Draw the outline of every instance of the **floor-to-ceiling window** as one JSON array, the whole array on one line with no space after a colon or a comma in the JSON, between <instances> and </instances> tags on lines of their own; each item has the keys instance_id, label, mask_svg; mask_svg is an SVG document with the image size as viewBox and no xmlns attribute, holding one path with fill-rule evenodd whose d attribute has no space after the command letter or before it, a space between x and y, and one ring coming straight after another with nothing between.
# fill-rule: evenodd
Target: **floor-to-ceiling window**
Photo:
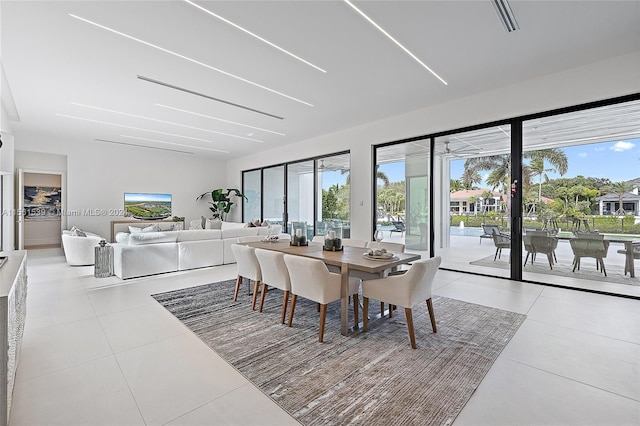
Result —
<instances>
[{"instance_id":1,"label":"floor-to-ceiling window","mask_svg":"<svg viewBox=\"0 0 640 426\"><path fill-rule=\"evenodd\" d=\"M243 174L243 188L242 193L247 197L243 201L243 222L247 223L253 221L262 219L261 204L261 170L246 171Z\"/></svg>"},{"instance_id":2,"label":"floor-to-ceiling window","mask_svg":"<svg viewBox=\"0 0 640 426\"><path fill-rule=\"evenodd\" d=\"M411 235L416 211L420 209L416 200L432 197L426 210L429 236L433 242L433 254L443 256L442 268L640 297L640 273L635 273L637 263L635 251L640 238L640 93L629 96L510 119L498 122L375 146L376 174L395 163L404 164L406 208L404 214L394 214L387 185L379 181L375 193L376 208L374 215L378 228L388 226L400 218L405 221L407 237ZM432 141L433 165L422 184L428 189L425 196L415 189L406 159L416 150L429 151L429 141ZM436 184L429 186L429 178Z\"/></svg>"},{"instance_id":3,"label":"floor-to-ceiling window","mask_svg":"<svg viewBox=\"0 0 640 426\"><path fill-rule=\"evenodd\" d=\"M350 232L350 155L347 151L258 169L243 171L243 193L247 198L243 203L243 221L248 222L257 219L283 225L283 232L288 232L292 222L298 221L307 222L308 237L321 234L322 226L317 226L324 221L341 222L344 230L344 236L348 237Z\"/></svg>"}]
</instances>

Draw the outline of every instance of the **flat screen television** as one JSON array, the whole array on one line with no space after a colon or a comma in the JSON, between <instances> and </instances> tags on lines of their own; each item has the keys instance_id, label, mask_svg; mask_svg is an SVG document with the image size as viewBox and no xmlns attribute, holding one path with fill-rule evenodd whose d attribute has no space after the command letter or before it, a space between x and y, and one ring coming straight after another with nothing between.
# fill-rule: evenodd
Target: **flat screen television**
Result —
<instances>
[{"instance_id":1,"label":"flat screen television","mask_svg":"<svg viewBox=\"0 0 640 426\"><path fill-rule=\"evenodd\" d=\"M160 220L165 219L171 216L172 208L172 198L171 194L148 193L124 193L124 208L126 217L132 217L137 219L150 220Z\"/></svg>"}]
</instances>

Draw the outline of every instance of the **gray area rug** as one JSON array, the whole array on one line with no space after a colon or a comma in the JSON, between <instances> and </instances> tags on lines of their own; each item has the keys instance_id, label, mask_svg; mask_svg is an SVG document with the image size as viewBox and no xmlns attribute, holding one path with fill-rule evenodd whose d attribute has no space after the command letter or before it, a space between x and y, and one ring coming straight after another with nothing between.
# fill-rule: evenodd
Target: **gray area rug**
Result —
<instances>
[{"instance_id":1,"label":"gray area rug","mask_svg":"<svg viewBox=\"0 0 640 426\"><path fill-rule=\"evenodd\" d=\"M523 272L528 272L565 277L576 278L602 282L607 282L637 286L640 286L640 278L636 271L636 277L631 278L629 274L625 276L623 266L607 263L605 258L605 265L607 276L605 277L600 271L596 270L595 259L582 258L580 269L572 272L573 266L570 259L563 261L562 257L558 257L560 262L553 265L553 270L550 269L546 255L538 255L533 265L529 261L523 268ZM469 262L469 264L473 265L503 269L510 269L508 252L503 254L502 259L497 259L494 262L494 254L475 261Z\"/></svg>"},{"instance_id":2,"label":"gray area rug","mask_svg":"<svg viewBox=\"0 0 640 426\"><path fill-rule=\"evenodd\" d=\"M414 324L418 349L411 350L403 309L396 310L392 319L385 318L371 323L368 333L357 332L343 337L339 331L339 301L329 304L324 343L318 343L319 317L316 304L301 298L297 301L293 327L280 324L282 292L274 289L268 292L263 313L250 310L250 295L242 290L237 302L233 301L234 281L230 280L156 295L152 296L189 328L204 342L301 423L307 425L384 424L423 425L450 425L473 393L497 357L525 319L524 315L440 297L433 300L438 329L438 333L433 335L425 303L414 309ZM379 313L380 303L371 301L370 315Z\"/></svg>"}]
</instances>

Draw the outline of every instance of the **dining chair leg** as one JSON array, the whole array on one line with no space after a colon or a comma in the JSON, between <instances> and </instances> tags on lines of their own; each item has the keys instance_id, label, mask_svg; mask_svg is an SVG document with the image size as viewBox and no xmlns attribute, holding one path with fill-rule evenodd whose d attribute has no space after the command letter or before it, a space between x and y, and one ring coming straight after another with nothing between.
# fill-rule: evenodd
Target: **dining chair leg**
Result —
<instances>
[{"instance_id":1,"label":"dining chair leg","mask_svg":"<svg viewBox=\"0 0 640 426\"><path fill-rule=\"evenodd\" d=\"M291 298L291 303L289 317L288 323L288 327L291 327L294 314L295 306L297 298L297 295L292 293Z\"/></svg>"},{"instance_id":2,"label":"dining chair leg","mask_svg":"<svg viewBox=\"0 0 640 426\"><path fill-rule=\"evenodd\" d=\"M407 322L408 330L412 349L416 349L417 348L415 340L414 329L412 315L412 309L410 308L405 308L405 313Z\"/></svg>"},{"instance_id":3,"label":"dining chair leg","mask_svg":"<svg viewBox=\"0 0 640 426\"><path fill-rule=\"evenodd\" d=\"M325 325L327 308L327 304L321 304L320 311L320 321L319 338L319 342L323 343L323 338Z\"/></svg>"},{"instance_id":4,"label":"dining chair leg","mask_svg":"<svg viewBox=\"0 0 640 426\"><path fill-rule=\"evenodd\" d=\"M259 280L255 280L257 281L254 281L254 285L252 299L251 309L254 310L255 310L255 305L256 305L258 289L260 281Z\"/></svg>"},{"instance_id":5,"label":"dining chair leg","mask_svg":"<svg viewBox=\"0 0 640 426\"><path fill-rule=\"evenodd\" d=\"M522 265L526 266L530 253L528 252L527 252L524 262L524 264ZM532 259L533 261L533 258Z\"/></svg>"},{"instance_id":6,"label":"dining chair leg","mask_svg":"<svg viewBox=\"0 0 640 426\"><path fill-rule=\"evenodd\" d=\"M604 274L605 278L607 275L603 259L601 258L600 257L599 261L601 265L601 269Z\"/></svg>"},{"instance_id":7,"label":"dining chair leg","mask_svg":"<svg viewBox=\"0 0 640 426\"><path fill-rule=\"evenodd\" d=\"M435 333L437 333L437 329L434 311L432 302L432 298L430 298L426 300L426 301L433 331Z\"/></svg>"},{"instance_id":8,"label":"dining chair leg","mask_svg":"<svg viewBox=\"0 0 640 426\"><path fill-rule=\"evenodd\" d=\"M495 262L498 256L498 253L500 249L498 248L497 247L496 252L494 256L494 260Z\"/></svg>"},{"instance_id":9,"label":"dining chair leg","mask_svg":"<svg viewBox=\"0 0 640 426\"><path fill-rule=\"evenodd\" d=\"M353 297L353 301L354 321L354 327L358 328L359 320L359 298L358 294L354 294Z\"/></svg>"},{"instance_id":10,"label":"dining chair leg","mask_svg":"<svg viewBox=\"0 0 640 426\"><path fill-rule=\"evenodd\" d=\"M380 302L381 312L381 317L385 316L384 315L385 308L385 304L384 302Z\"/></svg>"},{"instance_id":11,"label":"dining chair leg","mask_svg":"<svg viewBox=\"0 0 640 426\"><path fill-rule=\"evenodd\" d=\"M239 274L237 277L235 288L234 297L234 301L237 301L237 299L239 291L240 286L242 282L242 278Z\"/></svg>"},{"instance_id":12,"label":"dining chair leg","mask_svg":"<svg viewBox=\"0 0 640 426\"><path fill-rule=\"evenodd\" d=\"M363 331L367 331L368 321L368 310L369 300L368 298L363 296Z\"/></svg>"},{"instance_id":13,"label":"dining chair leg","mask_svg":"<svg viewBox=\"0 0 640 426\"><path fill-rule=\"evenodd\" d=\"M391 318L393 317L393 305L391 304L389 304L389 313L388 317Z\"/></svg>"},{"instance_id":14,"label":"dining chair leg","mask_svg":"<svg viewBox=\"0 0 640 426\"><path fill-rule=\"evenodd\" d=\"M266 283L263 283L262 288L261 295L260 299L259 312L262 312L263 310L263 306L265 298L266 292L268 291L268 287Z\"/></svg>"},{"instance_id":15,"label":"dining chair leg","mask_svg":"<svg viewBox=\"0 0 640 426\"><path fill-rule=\"evenodd\" d=\"M553 265L552 254L548 253L547 256L551 271L552 269L553 271L552 263Z\"/></svg>"},{"instance_id":16,"label":"dining chair leg","mask_svg":"<svg viewBox=\"0 0 640 426\"><path fill-rule=\"evenodd\" d=\"M287 290L286 289L283 293L283 301L281 317L281 324L284 324L286 315L286 311L289 297L289 291Z\"/></svg>"}]
</instances>

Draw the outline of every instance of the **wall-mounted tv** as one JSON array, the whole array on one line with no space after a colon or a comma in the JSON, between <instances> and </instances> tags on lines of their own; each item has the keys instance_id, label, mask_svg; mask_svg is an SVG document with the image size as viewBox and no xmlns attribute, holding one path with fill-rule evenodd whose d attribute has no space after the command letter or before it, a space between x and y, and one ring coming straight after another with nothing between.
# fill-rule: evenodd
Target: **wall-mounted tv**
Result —
<instances>
[{"instance_id":1,"label":"wall-mounted tv","mask_svg":"<svg viewBox=\"0 0 640 426\"><path fill-rule=\"evenodd\" d=\"M171 216L172 208L172 200L171 194L147 193L124 193L124 202L125 216L146 220L159 220L167 218Z\"/></svg>"}]
</instances>

